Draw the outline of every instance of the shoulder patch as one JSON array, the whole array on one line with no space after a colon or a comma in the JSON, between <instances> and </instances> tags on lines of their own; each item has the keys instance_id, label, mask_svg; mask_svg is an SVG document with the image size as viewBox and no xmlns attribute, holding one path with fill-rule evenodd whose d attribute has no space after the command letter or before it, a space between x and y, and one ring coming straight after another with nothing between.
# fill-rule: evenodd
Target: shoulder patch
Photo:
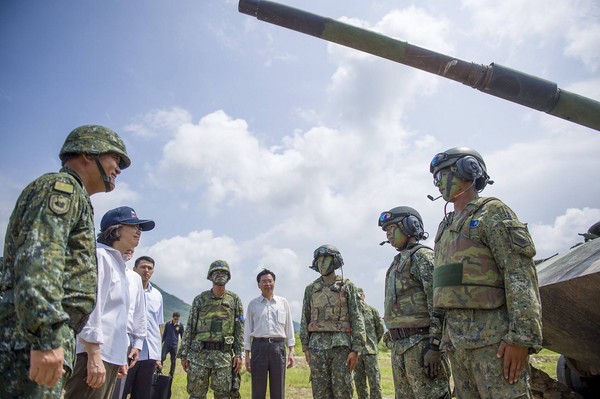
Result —
<instances>
[{"instance_id":1,"label":"shoulder patch","mask_svg":"<svg viewBox=\"0 0 600 399\"><path fill-rule=\"evenodd\" d=\"M475 228L479 225L479 221L478 219L474 219L470 221L469 227L474 228Z\"/></svg>"},{"instance_id":2,"label":"shoulder patch","mask_svg":"<svg viewBox=\"0 0 600 399\"><path fill-rule=\"evenodd\" d=\"M54 194L49 197L48 207L51 211L58 215L66 214L69 210L71 205L71 198L65 195L61 194Z\"/></svg>"},{"instance_id":3,"label":"shoulder patch","mask_svg":"<svg viewBox=\"0 0 600 399\"><path fill-rule=\"evenodd\" d=\"M71 184L63 182L57 181L54 185L54 190L70 194L72 194L74 190L74 186Z\"/></svg>"}]
</instances>

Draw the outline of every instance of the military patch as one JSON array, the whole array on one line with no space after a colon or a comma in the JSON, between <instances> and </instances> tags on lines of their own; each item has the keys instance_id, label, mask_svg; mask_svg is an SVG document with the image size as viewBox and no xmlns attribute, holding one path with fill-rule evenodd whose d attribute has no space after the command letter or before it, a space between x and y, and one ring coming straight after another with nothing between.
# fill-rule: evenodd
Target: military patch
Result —
<instances>
[{"instance_id":1,"label":"military patch","mask_svg":"<svg viewBox=\"0 0 600 399\"><path fill-rule=\"evenodd\" d=\"M55 194L50 196L49 200L48 205L51 211L58 215L62 215L68 212L70 208L71 203L71 199L67 196L58 194Z\"/></svg>"},{"instance_id":2,"label":"military patch","mask_svg":"<svg viewBox=\"0 0 600 399\"><path fill-rule=\"evenodd\" d=\"M479 224L479 220L476 220L474 219L470 221L469 227L474 228L476 228Z\"/></svg>"},{"instance_id":3,"label":"military patch","mask_svg":"<svg viewBox=\"0 0 600 399\"><path fill-rule=\"evenodd\" d=\"M74 188L71 184L58 181L57 181L54 186L54 190L70 194L72 194L74 190Z\"/></svg>"}]
</instances>

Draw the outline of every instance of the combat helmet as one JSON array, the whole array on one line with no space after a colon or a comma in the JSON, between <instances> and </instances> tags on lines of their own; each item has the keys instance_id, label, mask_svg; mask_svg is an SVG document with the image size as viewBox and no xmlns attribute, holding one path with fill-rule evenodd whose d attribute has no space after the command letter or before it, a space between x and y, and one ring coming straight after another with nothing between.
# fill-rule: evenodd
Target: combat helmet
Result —
<instances>
[{"instance_id":1,"label":"combat helmet","mask_svg":"<svg viewBox=\"0 0 600 399\"><path fill-rule=\"evenodd\" d=\"M463 180L475 182L475 189L479 192L483 190L488 183L492 184L488 175L485 163L481 155L473 149L466 147L454 147L443 152L436 154L433 158L430 164L430 171L434 176L441 170L455 166L454 172L456 176Z\"/></svg>"},{"instance_id":2,"label":"combat helmet","mask_svg":"<svg viewBox=\"0 0 600 399\"><path fill-rule=\"evenodd\" d=\"M424 224L421 216L414 208L406 206L398 206L386 212L382 212L378 220L378 225L384 230L391 224L398 224L404 234L409 237L414 237L418 240L425 239L429 236L424 230Z\"/></svg>"},{"instance_id":3,"label":"combat helmet","mask_svg":"<svg viewBox=\"0 0 600 399\"><path fill-rule=\"evenodd\" d=\"M86 154L99 155L107 153L114 153L120 157L119 169L124 169L130 166L131 161L127 153L126 147L121 137L114 131L106 127L98 125L84 125L74 129L67 137L60 151L59 156L63 162L68 154Z\"/></svg>"},{"instance_id":4,"label":"combat helmet","mask_svg":"<svg viewBox=\"0 0 600 399\"><path fill-rule=\"evenodd\" d=\"M318 269L316 261L319 256L328 255L333 256L333 260L334 270L342 267L344 263L340 251L334 246L329 244L325 244L320 246L314 251L312 264L309 268L318 271Z\"/></svg>"},{"instance_id":5,"label":"combat helmet","mask_svg":"<svg viewBox=\"0 0 600 399\"><path fill-rule=\"evenodd\" d=\"M208 280L210 280L210 277L213 272L218 270L222 270L226 272L228 276L229 279L231 279L231 275L228 263L225 261L221 260L217 260L213 262L212 262L208 270L207 277Z\"/></svg>"}]
</instances>

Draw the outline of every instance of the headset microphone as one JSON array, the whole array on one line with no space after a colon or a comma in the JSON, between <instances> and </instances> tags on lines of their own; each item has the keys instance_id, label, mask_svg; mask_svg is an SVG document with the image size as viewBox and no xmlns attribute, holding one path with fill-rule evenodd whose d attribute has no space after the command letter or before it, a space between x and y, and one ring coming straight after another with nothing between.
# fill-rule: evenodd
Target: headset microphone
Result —
<instances>
[{"instance_id":1,"label":"headset microphone","mask_svg":"<svg viewBox=\"0 0 600 399\"><path fill-rule=\"evenodd\" d=\"M439 196L435 198L433 196L429 195L427 195L427 197L429 200L433 202L434 201L442 197L442 195Z\"/></svg>"},{"instance_id":2,"label":"headset microphone","mask_svg":"<svg viewBox=\"0 0 600 399\"><path fill-rule=\"evenodd\" d=\"M378 245L382 246L386 244L387 243L389 243L389 241L385 240L387 241L383 241Z\"/></svg>"}]
</instances>

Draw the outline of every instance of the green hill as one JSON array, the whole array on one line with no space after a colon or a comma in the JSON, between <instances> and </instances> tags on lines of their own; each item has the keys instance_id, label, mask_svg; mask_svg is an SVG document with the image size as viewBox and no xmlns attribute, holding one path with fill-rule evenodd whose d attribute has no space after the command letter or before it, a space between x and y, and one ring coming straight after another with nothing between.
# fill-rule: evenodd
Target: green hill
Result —
<instances>
[{"instance_id":1,"label":"green hill","mask_svg":"<svg viewBox=\"0 0 600 399\"><path fill-rule=\"evenodd\" d=\"M163 296L163 312L165 323L171 320L174 312L180 312L180 322L184 324L184 327L187 323L187 320L190 312L191 306L183 301L177 297L165 291L155 284L152 286L157 289Z\"/></svg>"}]
</instances>

